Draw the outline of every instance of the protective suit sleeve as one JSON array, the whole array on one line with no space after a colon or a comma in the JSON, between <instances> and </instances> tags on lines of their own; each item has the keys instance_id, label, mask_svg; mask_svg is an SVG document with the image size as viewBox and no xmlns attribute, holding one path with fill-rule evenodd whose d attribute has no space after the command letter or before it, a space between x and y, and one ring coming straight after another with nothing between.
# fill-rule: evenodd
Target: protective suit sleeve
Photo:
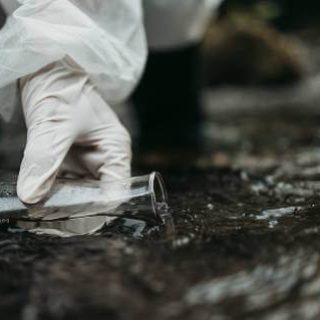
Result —
<instances>
[{"instance_id":1,"label":"protective suit sleeve","mask_svg":"<svg viewBox=\"0 0 320 320\"><path fill-rule=\"evenodd\" d=\"M87 73L99 92L108 103L118 103L126 99L135 86L142 72L146 57L146 46L142 15L142 9L140 0L39 0L18 0L21 4L8 19L6 24L0 32L0 88L8 85L20 78L32 73L53 62L58 61L67 56L71 57L77 64L79 68Z\"/></svg>"}]
</instances>

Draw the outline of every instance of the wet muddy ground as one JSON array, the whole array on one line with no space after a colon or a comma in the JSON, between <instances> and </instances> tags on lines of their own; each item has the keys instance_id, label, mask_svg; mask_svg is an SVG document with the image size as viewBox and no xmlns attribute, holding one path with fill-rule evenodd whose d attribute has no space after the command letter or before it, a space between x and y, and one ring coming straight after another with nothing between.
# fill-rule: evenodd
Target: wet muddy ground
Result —
<instances>
[{"instance_id":1,"label":"wet muddy ground","mask_svg":"<svg viewBox=\"0 0 320 320\"><path fill-rule=\"evenodd\" d=\"M125 226L119 221L108 227L100 235L63 238L8 232L6 221L2 221L0 236L0 319L9 320L111 319L196 320L221 319L320 319L320 121L316 111L283 110L279 107L263 110L232 112L213 111L213 121L208 125L209 145L215 146L209 155L199 160L191 167L162 170L169 190L170 204L177 230L176 238L167 238L163 229L149 223L142 235L134 228ZM145 172L154 169L143 167L135 170Z\"/></svg>"}]
</instances>

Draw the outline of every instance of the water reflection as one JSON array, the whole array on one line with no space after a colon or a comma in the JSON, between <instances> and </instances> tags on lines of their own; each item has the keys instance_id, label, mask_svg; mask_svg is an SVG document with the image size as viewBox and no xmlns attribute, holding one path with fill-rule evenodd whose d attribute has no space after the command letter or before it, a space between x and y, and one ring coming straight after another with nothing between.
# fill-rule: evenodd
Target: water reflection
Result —
<instances>
[{"instance_id":1,"label":"water reflection","mask_svg":"<svg viewBox=\"0 0 320 320\"><path fill-rule=\"evenodd\" d=\"M65 237L80 235L89 235L98 232L101 228L115 219L114 217L98 216L93 216L91 217L87 217L71 219L49 221L41 220L37 221L27 220L17 220L16 226L24 230L28 230L30 232L40 234L54 235L58 236Z\"/></svg>"},{"instance_id":2,"label":"water reflection","mask_svg":"<svg viewBox=\"0 0 320 320\"><path fill-rule=\"evenodd\" d=\"M124 234L129 234L136 238L142 238L148 226L149 231L162 224L164 228L167 240L171 240L174 239L176 231L172 215L167 205L166 205L161 217L161 221L157 220L155 216L150 211L137 210L133 212L124 211L120 218L115 209L115 214L109 213L110 214L103 213L81 217L63 218L50 219L46 217L36 220L25 218L19 218L10 221L13 231L21 230L39 234L53 235L63 237L67 237L81 235L89 235L98 234L107 227L112 231L118 232ZM117 209L121 210L119 207Z\"/></svg>"}]
</instances>

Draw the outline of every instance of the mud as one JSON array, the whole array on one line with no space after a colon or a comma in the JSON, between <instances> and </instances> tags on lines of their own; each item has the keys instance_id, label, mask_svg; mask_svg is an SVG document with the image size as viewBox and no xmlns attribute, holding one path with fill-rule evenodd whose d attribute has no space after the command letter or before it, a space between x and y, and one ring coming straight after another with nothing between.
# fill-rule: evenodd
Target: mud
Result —
<instances>
[{"instance_id":1,"label":"mud","mask_svg":"<svg viewBox=\"0 0 320 320\"><path fill-rule=\"evenodd\" d=\"M215 148L205 157L196 162L193 166L162 170L169 190L170 205L174 218L176 233L175 238L153 221L131 220L118 220L101 231L99 235L63 238L12 231L7 220L1 221L0 244L0 318L5 320L72 319L151 319L158 320L257 319L319 319L320 313L320 176L319 121L315 111L287 113L278 108L260 113L215 112L214 120L208 125L222 129L224 134L211 136L209 144ZM155 168L140 167L135 169L136 174L150 171Z\"/></svg>"}]
</instances>

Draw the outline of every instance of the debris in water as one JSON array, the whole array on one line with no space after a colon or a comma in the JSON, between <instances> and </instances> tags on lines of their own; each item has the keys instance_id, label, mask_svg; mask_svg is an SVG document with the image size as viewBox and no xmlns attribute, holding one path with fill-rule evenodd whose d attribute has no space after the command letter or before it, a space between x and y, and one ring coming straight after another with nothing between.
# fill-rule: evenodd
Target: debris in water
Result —
<instances>
[{"instance_id":1,"label":"debris in water","mask_svg":"<svg viewBox=\"0 0 320 320\"><path fill-rule=\"evenodd\" d=\"M158 203L157 210L164 226L166 231L166 236L168 240L174 239L176 236L176 230L172 214L170 211L168 204L164 202L160 203Z\"/></svg>"},{"instance_id":2,"label":"debris in water","mask_svg":"<svg viewBox=\"0 0 320 320\"><path fill-rule=\"evenodd\" d=\"M214 209L214 205L212 203L208 203L210 204L207 204L207 208L210 210L213 210Z\"/></svg>"},{"instance_id":3,"label":"debris in water","mask_svg":"<svg viewBox=\"0 0 320 320\"><path fill-rule=\"evenodd\" d=\"M116 231L121 233L122 234L127 234L131 235L135 238L139 239L143 238L143 233L146 229L147 225L146 221L141 220L137 219L125 218L120 218L116 220L110 225L111 230L116 230Z\"/></svg>"}]
</instances>

